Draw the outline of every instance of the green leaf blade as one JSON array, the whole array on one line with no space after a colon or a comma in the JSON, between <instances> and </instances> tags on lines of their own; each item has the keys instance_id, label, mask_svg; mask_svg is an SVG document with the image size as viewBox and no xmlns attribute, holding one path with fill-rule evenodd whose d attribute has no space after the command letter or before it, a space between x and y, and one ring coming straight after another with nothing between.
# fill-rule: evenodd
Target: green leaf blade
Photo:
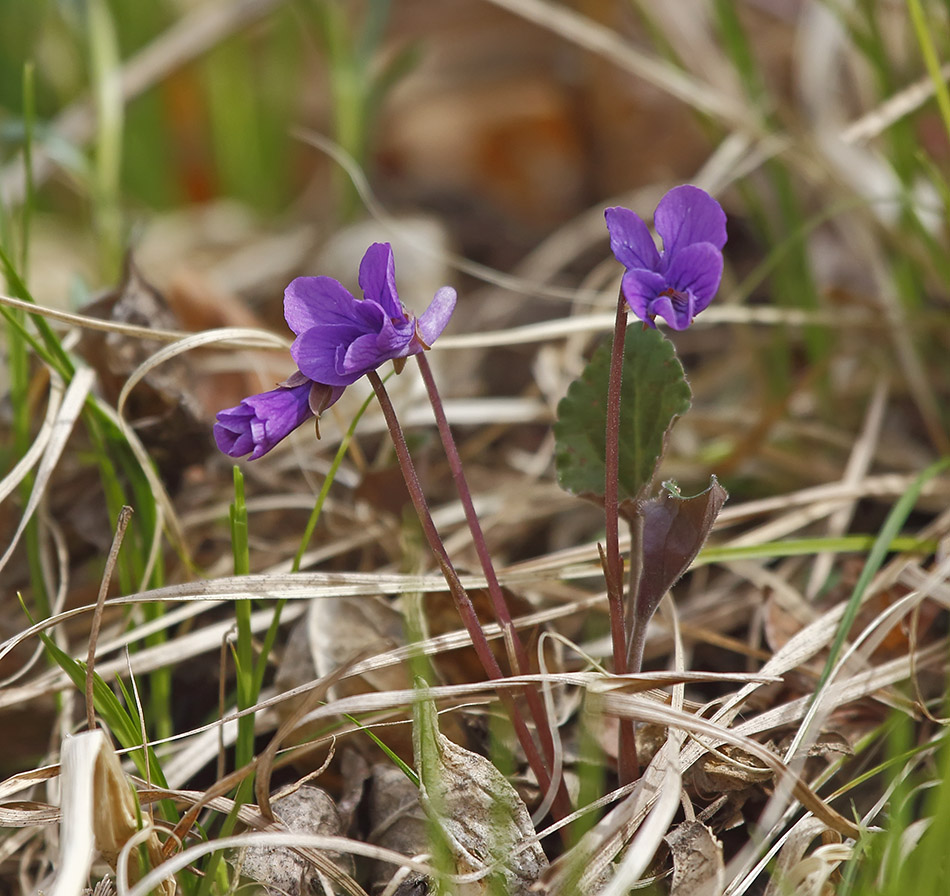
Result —
<instances>
[{"instance_id":1,"label":"green leaf blade","mask_svg":"<svg viewBox=\"0 0 950 896\"><path fill-rule=\"evenodd\" d=\"M691 392L673 346L659 331L634 325L626 333L621 400L619 494L622 512L626 517L650 489L673 422L691 406ZM561 487L575 495L599 502L604 496L606 408L611 346L609 340L596 350L580 378L573 383L558 407L558 419L554 426L558 480Z\"/></svg>"}]
</instances>

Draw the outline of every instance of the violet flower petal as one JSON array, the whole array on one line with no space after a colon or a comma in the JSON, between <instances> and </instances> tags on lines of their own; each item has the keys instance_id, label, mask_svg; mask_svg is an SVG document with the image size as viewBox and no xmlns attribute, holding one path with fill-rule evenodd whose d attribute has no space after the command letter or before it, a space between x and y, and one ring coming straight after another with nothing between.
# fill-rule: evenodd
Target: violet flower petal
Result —
<instances>
[{"instance_id":1,"label":"violet flower petal","mask_svg":"<svg viewBox=\"0 0 950 896\"><path fill-rule=\"evenodd\" d=\"M697 314L708 306L719 287L723 270L723 256L711 243L698 243L683 248L674 256L666 273L667 282L675 291L683 293L689 292L694 296L695 302L693 313Z\"/></svg>"},{"instance_id":2,"label":"violet flower petal","mask_svg":"<svg viewBox=\"0 0 950 896\"><path fill-rule=\"evenodd\" d=\"M246 398L236 407L219 412L213 431L218 448L230 456L240 457L250 451L250 460L256 459L266 453L310 417L314 416L309 403L313 383L307 382L293 388L280 388Z\"/></svg>"},{"instance_id":3,"label":"violet flower petal","mask_svg":"<svg viewBox=\"0 0 950 896\"><path fill-rule=\"evenodd\" d=\"M439 290L420 321L406 311L396 292L394 260L390 244L376 243L366 250L358 278L365 297L360 302L337 281L327 277L300 277L291 282L285 290L284 308L286 321L296 336L290 351L299 368L277 389L244 399L239 406L219 412L213 433L220 450L237 458L250 452L250 460L262 456L306 420L319 415L338 400L347 386L386 361L423 351L444 330L455 306L456 292L448 287Z\"/></svg>"},{"instance_id":4,"label":"violet flower petal","mask_svg":"<svg viewBox=\"0 0 950 896\"><path fill-rule=\"evenodd\" d=\"M650 311L651 315L663 318L672 330L683 330L688 328L696 314L695 297L689 292L675 295L663 293L656 297L651 304Z\"/></svg>"},{"instance_id":5,"label":"violet flower petal","mask_svg":"<svg viewBox=\"0 0 950 896\"><path fill-rule=\"evenodd\" d=\"M355 382L365 371L354 371L345 365L345 357L348 347L356 340L367 335L364 330L351 326L313 327L300 334L291 346L291 355L301 371L312 380L332 386L345 386Z\"/></svg>"},{"instance_id":6,"label":"violet flower petal","mask_svg":"<svg viewBox=\"0 0 950 896\"><path fill-rule=\"evenodd\" d=\"M389 328L382 332L365 334L352 342L347 348L342 358L342 370L348 374L352 371L359 377L378 367L386 361L405 355L413 333L412 328Z\"/></svg>"},{"instance_id":7,"label":"violet flower petal","mask_svg":"<svg viewBox=\"0 0 950 896\"><path fill-rule=\"evenodd\" d=\"M656 312L652 310L653 304L657 297L666 287L666 280L662 275L652 271L640 269L627 270L622 281L622 290L625 298L632 312L649 326L656 328L652 318Z\"/></svg>"},{"instance_id":8,"label":"violet flower petal","mask_svg":"<svg viewBox=\"0 0 950 896\"><path fill-rule=\"evenodd\" d=\"M430 347L441 334L448 324L453 313L457 299L457 294L455 289L446 286L439 289L425 311L418 319L416 329L425 349Z\"/></svg>"},{"instance_id":9,"label":"violet flower petal","mask_svg":"<svg viewBox=\"0 0 950 896\"><path fill-rule=\"evenodd\" d=\"M634 211L621 207L607 208L605 213L612 251L619 262L629 269L637 269L658 270L660 263L660 256L646 223Z\"/></svg>"},{"instance_id":10,"label":"violet flower petal","mask_svg":"<svg viewBox=\"0 0 950 896\"><path fill-rule=\"evenodd\" d=\"M720 251L726 243L726 216L718 202L703 190L692 185L683 185L672 189L660 200L654 214L654 221L657 232L663 240L664 255L669 265L676 253L689 245L702 242L710 243Z\"/></svg>"},{"instance_id":11,"label":"violet flower petal","mask_svg":"<svg viewBox=\"0 0 950 896\"><path fill-rule=\"evenodd\" d=\"M254 444L250 428L250 421L254 414L253 410L242 405L233 408L224 410L217 414L217 421L212 429L218 449L229 456L240 457L253 450Z\"/></svg>"},{"instance_id":12,"label":"violet flower petal","mask_svg":"<svg viewBox=\"0 0 950 896\"><path fill-rule=\"evenodd\" d=\"M360 264L359 283L366 299L381 305L389 319L406 319L406 314L396 291L394 257L390 243L375 243L367 249Z\"/></svg>"},{"instance_id":13,"label":"violet flower petal","mask_svg":"<svg viewBox=\"0 0 950 896\"><path fill-rule=\"evenodd\" d=\"M726 241L726 217L718 202L698 187L684 185L670 190L659 202L654 217L657 232L663 241L663 252L658 252L646 224L634 212L621 208L608 208L605 213L612 251L626 269L622 284L622 289L630 309L650 326L655 326L654 317L663 317L673 329L684 329L712 300L721 280L723 265L721 250Z\"/></svg>"},{"instance_id":14,"label":"violet flower petal","mask_svg":"<svg viewBox=\"0 0 950 896\"><path fill-rule=\"evenodd\" d=\"M351 324L359 302L337 281L328 277L297 277L286 287L284 297L284 316L290 329L298 336L305 331L314 327L336 324Z\"/></svg>"}]
</instances>

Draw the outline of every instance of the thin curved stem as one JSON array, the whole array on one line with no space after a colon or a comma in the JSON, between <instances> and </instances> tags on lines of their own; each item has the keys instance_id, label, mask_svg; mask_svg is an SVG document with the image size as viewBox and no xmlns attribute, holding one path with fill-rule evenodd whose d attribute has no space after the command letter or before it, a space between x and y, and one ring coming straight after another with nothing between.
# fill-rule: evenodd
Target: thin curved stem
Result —
<instances>
[{"instance_id":1,"label":"thin curved stem","mask_svg":"<svg viewBox=\"0 0 950 896\"><path fill-rule=\"evenodd\" d=\"M460 456L427 358L423 352L415 356L432 406L440 436L473 540L482 571L485 576L496 620L501 626L510 664L515 674L527 674L530 670L528 657L513 620L495 571L491 557L465 476ZM555 754L550 722L537 689L532 687L525 687L524 694L537 727L549 768L553 764Z\"/></svg>"},{"instance_id":2,"label":"thin curved stem","mask_svg":"<svg viewBox=\"0 0 950 896\"><path fill-rule=\"evenodd\" d=\"M627 321L627 304L622 289L619 294L611 354L606 413L604 502L605 510L605 545L601 555L607 588L614 666L614 672L619 675L627 674L627 639L624 606L624 569L619 547L619 436L624 352ZM635 780L639 772L633 721L620 719L618 758L620 783L625 784Z\"/></svg>"},{"instance_id":3,"label":"thin curved stem","mask_svg":"<svg viewBox=\"0 0 950 896\"><path fill-rule=\"evenodd\" d=\"M472 640L476 653L488 677L497 681L504 677L499 665L493 654L471 601L449 557L433 520L406 443L404 435L385 387L377 373L373 370L368 375L386 420L405 482L427 541L437 560L463 622ZM551 777L534 740L512 696L502 689L499 696L510 716L517 736L542 791L547 791L551 785ZM570 812L570 807L562 798L555 800L555 811L561 818Z\"/></svg>"}]
</instances>

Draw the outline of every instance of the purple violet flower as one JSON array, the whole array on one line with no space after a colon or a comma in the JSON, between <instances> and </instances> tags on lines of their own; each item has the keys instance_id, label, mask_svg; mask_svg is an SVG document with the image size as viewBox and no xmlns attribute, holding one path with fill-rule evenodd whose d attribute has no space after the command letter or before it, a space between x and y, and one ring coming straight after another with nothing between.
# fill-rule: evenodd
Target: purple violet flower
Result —
<instances>
[{"instance_id":1,"label":"purple violet flower","mask_svg":"<svg viewBox=\"0 0 950 896\"><path fill-rule=\"evenodd\" d=\"M655 327L654 318L660 316L675 330L687 329L696 315L709 305L719 286L723 269L722 249L726 242L726 216L718 202L699 187L684 185L671 189L660 201L654 213L655 228L663 242L663 251L658 251L646 224L637 214L623 207L608 208L605 213L612 252L626 269L622 282L622 291L633 313L651 327Z\"/></svg>"},{"instance_id":2,"label":"purple violet flower","mask_svg":"<svg viewBox=\"0 0 950 896\"><path fill-rule=\"evenodd\" d=\"M219 412L213 431L218 448L228 456L239 457L251 452L249 460L254 460L268 452L295 429L311 418L317 418L342 395L345 386L332 387L312 381L297 370L293 375L273 390L244 398L238 406Z\"/></svg>"},{"instance_id":3,"label":"purple violet flower","mask_svg":"<svg viewBox=\"0 0 950 896\"><path fill-rule=\"evenodd\" d=\"M213 432L220 451L237 458L250 453L250 461L261 457L304 422L320 415L340 398L347 386L388 360L399 360L429 348L446 326L455 307L456 291L449 287L440 288L426 311L417 319L403 308L396 292L393 253L389 244L375 243L365 252L358 277L365 299L357 300L337 281L327 277L298 277L285 289L284 318L297 337L290 350L300 369L275 389L243 399L238 406L218 412Z\"/></svg>"},{"instance_id":4,"label":"purple violet flower","mask_svg":"<svg viewBox=\"0 0 950 896\"><path fill-rule=\"evenodd\" d=\"M365 296L362 301L357 300L337 281L327 277L301 277L292 281L285 291L285 319L297 337L291 348L291 354L303 374L313 380L335 386L349 385L384 362L407 357L429 348L446 326L455 307L456 291L448 286L439 289L426 311L417 319L404 308L396 292L393 254L389 243L376 243L369 247L360 264L359 283Z\"/></svg>"}]
</instances>

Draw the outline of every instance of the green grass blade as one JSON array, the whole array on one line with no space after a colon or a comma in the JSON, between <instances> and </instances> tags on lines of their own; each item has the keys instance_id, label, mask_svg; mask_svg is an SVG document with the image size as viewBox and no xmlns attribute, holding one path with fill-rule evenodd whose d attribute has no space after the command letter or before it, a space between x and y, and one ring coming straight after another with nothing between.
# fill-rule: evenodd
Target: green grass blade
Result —
<instances>
[{"instance_id":1,"label":"green grass blade","mask_svg":"<svg viewBox=\"0 0 950 896\"><path fill-rule=\"evenodd\" d=\"M235 613L237 632L237 641L235 651L237 704L239 709L247 709L257 700L254 689L255 669L251 623L251 599L235 600ZM229 511L235 575L247 575L250 570L247 509L245 497L243 476L238 466L233 467L234 501ZM254 715L250 714L239 718L235 757L236 766L241 767L252 761L254 753Z\"/></svg>"},{"instance_id":2,"label":"green grass blade","mask_svg":"<svg viewBox=\"0 0 950 896\"><path fill-rule=\"evenodd\" d=\"M87 0L88 26L88 51L92 66L92 88L96 106L97 119L93 198L102 275L108 283L117 279L121 269L123 245L121 205L121 177L124 113L120 76L121 62L117 36L111 12L105 0Z\"/></svg>"},{"instance_id":3,"label":"green grass blade","mask_svg":"<svg viewBox=\"0 0 950 896\"><path fill-rule=\"evenodd\" d=\"M947 86L946 80L941 71L941 64L933 38L933 32L937 25L933 22L928 22L921 0L908 0L908 7L913 28L929 75L933 84L937 103L947 136L950 136L950 91Z\"/></svg>"},{"instance_id":4,"label":"green grass blade","mask_svg":"<svg viewBox=\"0 0 950 896\"><path fill-rule=\"evenodd\" d=\"M32 62L26 62L23 71L23 122L24 126L23 153L25 184L25 197L21 208L20 245L20 269L27 277L32 215L35 199L32 171L32 155L34 130L36 114L35 105L35 89L34 66Z\"/></svg>"},{"instance_id":5,"label":"green grass blade","mask_svg":"<svg viewBox=\"0 0 950 896\"><path fill-rule=\"evenodd\" d=\"M792 539L755 545L705 547L693 563L693 568L714 563L724 563L742 560L769 559L798 556L808 556L824 553L861 553L870 551L878 544L880 536L855 534L845 536ZM895 552L925 554L933 553L939 546L937 539L921 539L911 536L896 536L886 543L884 552Z\"/></svg>"},{"instance_id":6,"label":"green grass blade","mask_svg":"<svg viewBox=\"0 0 950 896\"><path fill-rule=\"evenodd\" d=\"M889 513L869 554L866 562L850 596L833 642L824 668L814 693L819 695L829 679L836 664L842 648L856 617L867 588L882 565L891 545L914 507L925 484L950 467L950 458L945 458L933 464L922 472L898 501Z\"/></svg>"}]
</instances>

